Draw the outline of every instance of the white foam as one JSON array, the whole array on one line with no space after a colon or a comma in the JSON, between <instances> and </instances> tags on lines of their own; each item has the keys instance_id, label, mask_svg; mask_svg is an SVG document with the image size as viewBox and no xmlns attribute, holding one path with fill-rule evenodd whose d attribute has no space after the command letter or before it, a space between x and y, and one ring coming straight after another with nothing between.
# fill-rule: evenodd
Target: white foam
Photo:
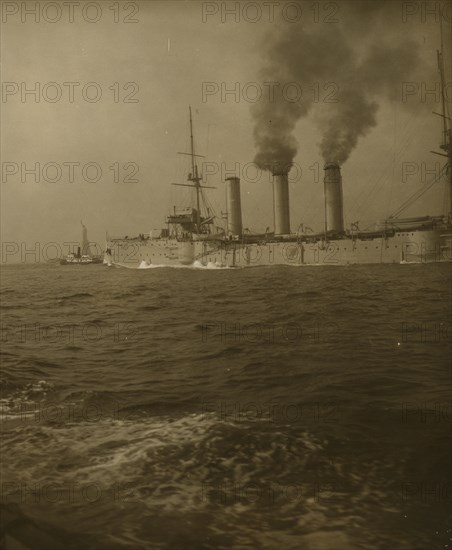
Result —
<instances>
[{"instance_id":1,"label":"white foam","mask_svg":"<svg viewBox=\"0 0 452 550\"><path fill-rule=\"evenodd\" d=\"M150 268L157 267L153 265L144 260L143 260L138 267L138 269L148 269Z\"/></svg>"},{"instance_id":2,"label":"white foam","mask_svg":"<svg viewBox=\"0 0 452 550\"><path fill-rule=\"evenodd\" d=\"M198 260L193 263L192 267L198 269L230 269L226 266L225 266L218 262L209 262L206 264L204 264Z\"/></svg>"},{"instance_id":3,"label":"white foam","mask_svg":"<svg viewBox=\"0 0 452 550\"><path fill-rule=\"evenodd\" d=\"M112 264L115 268L116 267L131 269L149 269L162 268L185 269L217 270L232 269L234 268L226 266L218 262L209 262L206 264L204 264L197 259L192 265L174 264L152 264L147 261L143 260L138 266L133 266L116 263Z\"/></svg>"}]
</instances>

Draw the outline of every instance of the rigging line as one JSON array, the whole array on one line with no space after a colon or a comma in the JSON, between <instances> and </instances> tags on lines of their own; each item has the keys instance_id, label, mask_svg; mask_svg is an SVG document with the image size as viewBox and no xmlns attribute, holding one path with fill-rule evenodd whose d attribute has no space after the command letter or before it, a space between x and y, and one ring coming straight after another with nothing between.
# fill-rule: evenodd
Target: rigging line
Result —
<instances>
[{"instance_id":1,"label":"rigging line","mask_svg":"<svg viewBox=\"0 0 452 550\"><path fill-rule=\"evenodd\" d=\"M449 82L452 82L452 17L449 22L450 22L450 48L449 55L451 58L451 62L449 63L450 71L449 70L450 77ZM443 39L442 24L443 18L440 19L441 31L441 54L442 58L443 74L444 72L444 55L445 53L443 45ZM450 102L446 102L445 109L445 114L450 117L449 103ZM443 76L445 76L445 80L447 80L447 74Z\"/></svg>"},{"instance_id":2,"label":"rigging line","mask_svg":"<svg viewBox=\"0 0 452 550\"><path fill-rule=\"evenodd\" d=\"M413 132L413 127L415 123L415 119L411 116L408 122L406 119L402 133L400 137L400 142L397 151L395 145L394 148L393 163L395 164L396 159L401 157L413 143L415 132ZM393 194L393 187L392 183L396 180L395 176L395 172L393 168L391 176L391 199ZM426 110L423 114L423 119L427 119L431 115ZM394 134L394 143L396 143L396 134ZM407 125L410 121L410 126ZM390 199L389 203L392 201Z\"/></svg>"},{"instance_id":3,"label":"rigging line","mask_svg":"<svg viewBox=\"0 0 452 550\"><path fill-rule=\"evenodd\" d=\"M447 215L447 205L446 207L448 196L448 191L447 186L444 187L443 198L443 207L442 211L444 215Z\"/></svg>"},{"instance_id":4,"label":"rigging line","mask_svg":"<svg viewBox=\"0 0 452 550\"><path fill-rule=\"evenodd\" d=\"M449 23L450 21L450 27L449 31L450 37L450 44L449 57L450 77L449 82L452 82L452 18L451 16ZM448 103L447 107L448 111L448 115L451 116L451 113L449 109L450 105Z\"/></svg>"},{"instance_id":5,"label":"rigging line","mask_svg":"<svg viewBox=\"0 0 452 550\"><path fill-rule=\"evenodd\" d=\"M212 204L206 195L203 189L201 188L200 190L202 202L205 208L208 209L209 212L205 214L210 215L214 215Z\"/></svg>"},{"instance_id":6,"label":"rigging line","mask_svg":"<svg viewBox=\"0 0 452 550\"><path fill-rule=\"evenodd\" d=\"M205 208L207 208L208 212L206 213L208 217L209 216L213 217L214 219L218 219L218 215L217 214L218 208L214 207L213 203L207 196L203 190L204 189L200 189L202 200L203 203Z\"/></svg>"},{"instance_id":7,"label":"rigging line","mask_svg":"<svg viewBox=\"0 0 452 550\"><path fill-rule=\"evenodd\" d=\"M436 183L444 176L445 171L447 163L442 169L438 177L436 177L429 183L424 187L417 191L404 203L389 217L391 218L395 218L401 214L405 210L414 203L424 194Z\"/></svg>"},{"instance_id":8,"label":"rigging line","mask_svg":"<svg viewBox=\"0 0 452 550\"><path fill-rule=\"evenodd\" d=\"M396 154L398 157L405 152L408 147L412 143L416 136L416 132L413 132L413 127L416 123L418 117L410 117L410 119L406 121L404 126L403 133L400 137L400 143L399 148ZM421 115L417 115L421 118L419 125L424 125L426 120L429 120L431 115L430 111L424 110ZM407 126L410 122L410 127Z\"/></svg>"},{"instance_id":9,"label":"rigging line","mask_svg":"<svg viewBox=\"0 0 452 550\"><path fill-rule=\"evenodd\" d=\"M371 202L371 197L377 189L381 188L381 183L383 179L383 185L387 181L387 177L384 172L383 172L373 184L370 190L369 189L363 190L362 195L365 194L365 198L359 207L354 209L355 213L359 213L358 219L360 217L361 213L364 209L367 209L367 205ZM353 212L353 206L352 208L352 214Z\"/></svg>"},{"instance_id":10,"label":"rigging line","mask_svg":"<svg viewBox=\"0 0 452 550\"><path fill-rule=\"evenodd\" d=\"M416 123L417 117L410 117L409 121L411 124L408 129L408 120L405 124L404 130L404 134L400 138L401 143L397 152L397 156L399 156L406 151L408 147L413 141L416 136L416 132L413 132L413 128ZM421 118L419 125L424 125L427 120L430 120L431 115L430 111L424 110L421 115L417 115Z\"/></svg>"},{"instance_id":11,"label":"rigging line","mask_svg":"<svg viewBox=\"0 0 452 550\"><path fill-rule=\"evenodd\" d=\"M424 187L417 191L404 203L392 214L388 218L396 220L399 215L413 204L420 198L429 190L430 190L433 185L439 181L444 174L443 173L444 167L443 169L438 177ZM373 223L364 229L366 230L377 224Z\"/></svg>"},{"instance_id":12,"label":"rigging line","mask_svg":"<svg viewBox=\"0 0 452 550\"><path fill-rule=\"evenodd\" d=\"M385 185L389 171L389 166L385 167L383 172L374 183L369 192L369 188L363 189L356 199L353 202L351 212L355 211L356 215L355 217L360 218L363 210L365 210L372 200L372 196L381 186ZM405 120L403 131L403 135L400 137L402 142L398 150L395 154L396 157L400 157L406 150L413 140L413 135L412 127L414 123L412 118ZM422 117L426 119L429 113L425 112ZM380 181L385 177L386 170L388 173L384 181ZM364 195L364 200L361 200Z\"/></svg>"},{"instance_id":13,"label":"rigging line","mask_svg":"<svg viewBox=\"0 0 452 550\"><path fill-rule=\"evenodd\" d=\"M452 82L452 16L449 21L450 25L449 33L450 37L450 42L449 57L450 77L449 82ZM450 105L448 103L447 106L447 112L450 118L451 113L449 109Z\"/></svg>"},{"instance_id":14,"label":"rigging line","mask_svg":"<svg viewBox=\"0 0 452 550\"><path fill-rule=\"evenodd\" d=\"M442 18L440 18L440 49L437 53L438 63L438 69L441 81L441 108L443 119L442 118L443 132L443 144L445 145L447 141L447 121L445 117L448 113L445 100L444 63L444 50L443 29L443 25Z\"/></svg>"},{"instance_id":15,"label":"rigging line","mask_svg":"<svg viewBox=\"0 0 452 550\"><path fill-rule=\"evenodd\" d=\"M397 133L397 102L394 102L394 108L393 143L393 148L392 165L391 178L393 182L396 178L395 179L396 162L396 147L397 137L396 139ZM389 204L391 204L393 195L393 185L391 185L390 190Z\"/></svg>"},{"instance_id":16,"label":"rigging line","mask_svg":"<svg viewBox=\"0 0 452 550\"><path fill-rule=\"evenodd\" d=\"M408 125L412 126L413 122L412 118L405 120L402 132L405 134L400 137L402 142L400 146L399 145L399 150L395 153L396 157L399 157L409 145L413 138L412 127L408 128ZM369 189L365 187L360 193L353 202L353 206L352 207L358 210L362 210L368 204L369 200ZM373 193L376 185L380 182L381 178L385 176L384 171L389 171L389 167L385 165L384 170L379 176L375 175L378 179L372 185L371 189L371 193ZM364 203L359 204L359 203L364 195L365 197Z\"/></svg>"},{"instance_id":17,"label":"rigging line","mask_svg":"<svg viewBox=\"0 0 452 550\"><path fill-rule=\"evenodd\" d=\"M426 192L436 183L443 177L445 167L443 167L439 175L432 180L432 181L428 183L422 188L417 191L410 197L395 211L390 215L390 218L394 218L401 214L405 210L413 204Z\"/></svg>"}]
</instances>

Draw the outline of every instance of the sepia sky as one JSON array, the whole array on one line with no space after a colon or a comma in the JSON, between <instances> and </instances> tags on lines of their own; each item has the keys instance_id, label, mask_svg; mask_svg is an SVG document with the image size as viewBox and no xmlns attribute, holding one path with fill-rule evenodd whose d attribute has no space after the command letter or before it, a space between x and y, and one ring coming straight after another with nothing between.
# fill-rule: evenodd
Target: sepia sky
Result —
<instances>
[{"instance_id":1,"label":"sepia sky","mask_svg":"<svg viewBox=\"0 0 452 550\"><path fill-rule=\"evenodd\" d=\"M236 16L223 12L234 9L235 2L166 1L98 2L102 12L82 1L73 6L72 20L67 6L62 7L60 21L48 22L59 14L48 2L26 2L28 8L38 5L40 17L24 13L20 2L4 2L1 44L2 77L1 130L1 241L24 243L70 242L80 240L80 220L87 224L90 240L104 243L106 230L111 235L134 235L160 226L172 205L188 197L189 191L169 185L186 179L189 158L176 153L188 150L188 104L193 110L197 151L210 163L208 185L216 186L209 199L219 215L224 207L224 180L237 166L242 182L243 226L259 232L272 225L271 183L267 172L257 174L250 166L256 153L253 136L254 122L250 111L256 82L265 92L260 75L273 42L288 33L295 42L299 33L325 33L325 48L307 52L314 67L318 57L334 55L331 37L333 26L340 27L357 60L364 56L369 44L415 42L421 58L405 102L402 97L403 82L395 78L389 84L391 94L377 98L376 125L363 135L342 168L346 226L359 219L362 228L390 215L398 206L432 177L425 173L443 160L429 152L438 148L441 138L441 119L431 113L441 109L434 96L422 94L437 83L436 52L440 45L439 30L442 15L446 55L446 80L451 81L450 33L452 9L446 10L450 2L332 2L328 3L300 2L301 20L289 21L297 12L285 2L274 2L274 16L261 1L261 19L253 22L258 13L254 5L244 15L242 2ZM318 146L323 137L317 121L331 115L334 104L323 102L332 81L341 88L340 73L329 80L300 82L304 98L312 104L308 114L297 121L293 134L299 145L295 160L303 174L290 184L291 226L294 232L301 223L321 230L323 211L322 157ZM406 212L406 216L443 213L444 184L435 184L417 205ZM397 74L398 60L385 55L375 71L386 71L386 62ZM39 83L39 103L31 93L21 97L21 88L32 89ZM425 4L444 6L444 13L425 13ZM40 163L40 182L23 170L32 168ZM137 182L123 181L138 166ZM93 167L87 163L97 163L102 172L97 182ZM237 88L240 96L220 92ZM212 92L203 98L203 85ZM99 101L92 101L100 90Z\"/></svg>"}]
</instances>

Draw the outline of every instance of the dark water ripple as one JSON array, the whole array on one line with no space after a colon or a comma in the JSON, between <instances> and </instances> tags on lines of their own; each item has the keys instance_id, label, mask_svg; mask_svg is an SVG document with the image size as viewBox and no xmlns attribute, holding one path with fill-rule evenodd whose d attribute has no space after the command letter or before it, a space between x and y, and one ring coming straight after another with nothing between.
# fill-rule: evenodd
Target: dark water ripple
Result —
<instances>
[{"instance_id":1,"label":"dark water ripple","mask_svg":"<svg viewBox=\"0 0 452 550\"><path fill-rule=\"evenodd\" d=\"M82 272L70 266L13 266L2 268L1 432L8 459L2 466L3 506L15 506L44 528L60 530L61 547L78 544L95 549L163 548L167 549L278 548L316 550L366 549L435 550L450 547L451 475L451 269L445 265L328 268L257 268L238 270L155 269L134 271L91 266Z\"/></svg>"}]
</instances>

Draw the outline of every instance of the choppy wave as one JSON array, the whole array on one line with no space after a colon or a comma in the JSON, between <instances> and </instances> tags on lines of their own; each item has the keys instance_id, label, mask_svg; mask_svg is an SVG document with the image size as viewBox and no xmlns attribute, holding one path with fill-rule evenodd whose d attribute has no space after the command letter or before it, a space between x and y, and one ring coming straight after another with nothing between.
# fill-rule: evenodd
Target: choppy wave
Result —
<instances>
[{"instance_id":1,"label":"choppy wave","mask_svg":"<svg viewBox=\"0 0 452 550\"><path fill-rule=\"evenodd\" d=\"M194 265L154 270L152 277L133 276L128 270L58 270L58 279L49 265L4 270L1 283L14 290L15 311L1 317L7 328L3 340L1 392L2 442L8 454L1 475L8 485L7 503L17 503L27 516L68 530L68 541L78 535L97 538L92 549L180 548L198 550L235 548L291 549L438 550L450 542L448 502L443 491L435 501L426 501L434 487L444 488L448 482L450 409L444 409L450 395L450 270L448 266L354 266L341 269L259 268L232 272L217 266ZM22 483L33 488L38 482L51 492L40 501L17 488ZM58 332L55 326L74 324L73 337ZM78 490L72 501L63 490L73 483ZM431 411L422 417L424 403Z\"/></svg>"},{"instance_id":2,"label":"choppy wave","mask_svg":"<svg viewBox=\"0 0 452 550\"><path fill-rule=\"evenodd\" d=\"M328 443L305 430L295 431L289 426L270 426L266 421L240 422L220 420L216 414L206 413L178 417L137 418L126 420L103 418L96 423L84 421L67 425L28 425L21 431L29 443L29 450L24 454L23 439L16 432L9 435L9 459L4 472L10 482L7 498L14 502L18 497L17 488L21 483L50 491L47 505L59 518L59 525L71 530L76 519L82 526L91 510L96 512L97 529L109 533L104 542L106 548L113 539L126 548L131 537L142 546L162 544L162 535L149 518L157 516L165 524L173 524L174 534L203 546L212 536L216 541L210 547L234 546L256 544L260 548L270 548L287 543L289 548L299 548L304 540L308 549L321 543L323 548L384 548L390 542L383 533L371 535L360 532L363 521L375 522L374 503L380 502L379 513L401 519L405 514L402 489L392 482L381 483L388 473L403 469L404 456L397 459L370 456L364 461L353 455L329 456ZM206 516L210 521L200 530L187 531L177 523L188 518L197 525ZM31 515L40 509L31 497L21 504ZM68 486L77 487L72 500L61 488ZM117 513L128 527L126 534L116 520ZM413 548L401 540L398 548ZM36 460L37 456L47 456L48 460ZM92 437L94 426L97 437Z\"/></svg>"}]
</instances>

